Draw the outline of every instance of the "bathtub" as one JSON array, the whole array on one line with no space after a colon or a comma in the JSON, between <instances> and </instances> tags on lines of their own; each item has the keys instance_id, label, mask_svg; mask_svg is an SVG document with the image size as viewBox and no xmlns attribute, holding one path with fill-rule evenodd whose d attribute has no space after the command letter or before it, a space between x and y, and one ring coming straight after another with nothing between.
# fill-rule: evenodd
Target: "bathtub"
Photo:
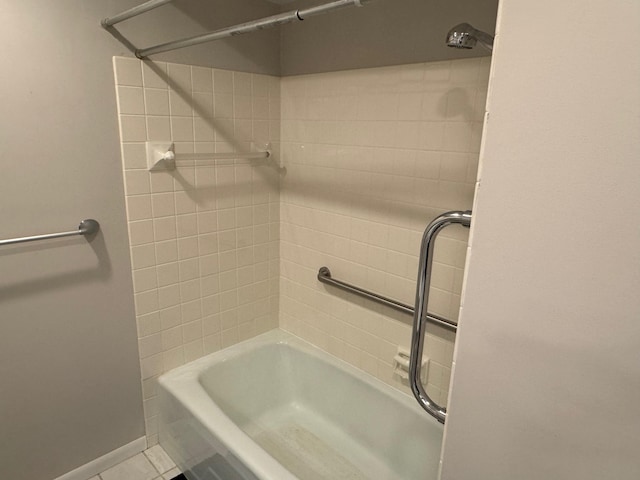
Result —
<instances>
[{"instance_id":1,"label":"bathtub","mask_svg":"<svg viewBox=\"0 0 640 480\"><path fill-rule=\"evenodd\" d=\"M190 480L317 480L321 479L378 480L433 480L437 479L443 426L423 412L413 399L378 380L290 334L275 329L267 333L192 362L161 376L159 380L159 438L162 446Z\"/></svg>"}]
</instances>

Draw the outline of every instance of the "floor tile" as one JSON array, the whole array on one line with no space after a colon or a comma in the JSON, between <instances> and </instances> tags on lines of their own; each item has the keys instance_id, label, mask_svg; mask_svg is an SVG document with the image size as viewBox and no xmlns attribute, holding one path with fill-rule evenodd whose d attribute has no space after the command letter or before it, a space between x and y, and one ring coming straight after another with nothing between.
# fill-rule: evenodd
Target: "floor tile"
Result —
<instances>
[{"instance_id":1,"label":"floor tile","mask_svg":"<svg viewBox=\"0 0 640 480\"><path fill-rule=\"evenodd\" d=\"M176 477L182 473L177 469L179 468L174 468L169 471L165 473L164 474L162 478L164 480L171 480Z\"/></svg>"},{"instance_id":2,"label":"floor tile","mask_svg":"<svg viewBox=\"0 0 640 480\"><path fill-rule=\"evenodd\" d=\"M143 452L155 467L159 473L163 474L176 467L175 463L171 459L162 448L160 445L156 445Z\"/></svg>"},{"instance_id":3,"label":"floor tile","mask_svg":"<svg viewBox=\"0 0 640 480\"><path fill-rule=\"evenodd\" d=\"M102 480L153 480L158 477L158 473L154 467L147 458L141 453L111 468L100 474Z\"/></svg>"}]
</instances>

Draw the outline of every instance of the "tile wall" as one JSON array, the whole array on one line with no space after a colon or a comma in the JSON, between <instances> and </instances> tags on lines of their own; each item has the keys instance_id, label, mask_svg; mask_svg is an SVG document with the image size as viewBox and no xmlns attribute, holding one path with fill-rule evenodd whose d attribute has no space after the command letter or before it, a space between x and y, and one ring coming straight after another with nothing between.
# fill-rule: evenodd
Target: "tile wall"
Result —
<instances>
[{"instance_id":1,"label":"tile wall","mask_svg":"<svg viewBox=\"0 0 640 480\"><path fill-rule=\"evenodd\" d=\"M328 266L335 277L413 305L420 236L428 222L443 211L471 209L474 190L490 59L473 59L280 78L183 65L114 58L115 70L147 431L150 446L157 442L155 383L160 373L279 325L405 391L407 383L394 372L392 360L398 346L409 346L411 318L319 283L315 277L320 266ZM466 248L466 229L454 227L444 230L437 243L429 311L457 320ZM424 346L430 360L427 392L437 401L446 404L454 335L433 326ZM177 170L169 172L147 172L145 146L146 141L173 141L178 159ZM189 159L188 154L253 150L269 141L275 154L271 161L219 160L213 163Z\"/></svg>"},{"instance_id":2,"label":"tile wall","mask_svg":"<svg viewBox=\"0 0 640 480\"><path fill-rule=\"evenodd\" d=\"M245 73L116 57L114 61L138 331L147 437L150 445L157 443L155 383L158 375L191 360L278 326L279 254L279 169L274 161L218 160L214 163L189 159L188 153L249 151L269 141L277 157L280 128L280 97L279 78ZM176 170L150 173L146 167L145 144L147 140L174 141L178 166Z\"/></svg>"},{"instance_id":3,"label":"tile wall","mask_svg":"<svg viewBox=\"0 0 640 480\"><path fill-rule=\"evenodd\" d=\"M484 58L289 77L281 79L282 110L282 161L286 168L281 187L281 243L280 326L306 339L395 386L406 389L406 383L394 373L392 360L398 346L408 347L410 338L410 318L319 283L315 278L319 267L328 266L334 277L413 305L419 246L423 230L430 221L444 211L472 209L489 73L489 58ZM468 231L458 226L445 229L437 240L429 312L457 320ZM453 334L432 327L424 348L431 359L427 390L439 404L447 401L453 345Z\"/></svg>"}]
</instances>

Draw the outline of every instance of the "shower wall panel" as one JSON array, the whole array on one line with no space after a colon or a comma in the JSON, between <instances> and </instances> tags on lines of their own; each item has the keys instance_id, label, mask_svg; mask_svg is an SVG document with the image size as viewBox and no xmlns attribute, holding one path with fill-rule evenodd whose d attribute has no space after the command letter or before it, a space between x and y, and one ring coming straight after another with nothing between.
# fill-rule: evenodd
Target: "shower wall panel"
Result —
<instances>
[{"instance_id":1,"label":"shower wall panel","mask_svg":"<svg viewBox=\"0 0 640 480\"><path fill-rule=\"evenodd\" d=\"M490 58L482 58L287 77L282 79L282 158L286 169L281 190L281 326L397 387L407 387L393 369L393 359L398 346L409 347L411 318L317 282L317 268L328 265L334 277L413 305L420 239L427 224L443 211L471 209L474 193L487 89ZM437 241L429 312L457 320L468 232L462 227L446 228ZM425 349L430 358L428 391L436 401L446 404L454 339L452 334L431 326Z\"/></svg>"},{"instance_id":2,"label":"shower wall panel","mask_svg":"<svg viewBox=\"0 0 640 480\"><path fill-rule=\"evenodd\" d=\"M114 59L128 220L147 436L151 445L157 441L155 384L158 375L191 360L277 327L279 256L279 168L272 160L262 160L179 160L187 153L248 152L269 141L277 152L280 130L280 89L277 77L176 64L115 57ZM176 170L149 172L146 167L145 145L146 140L174 142L178 163Z\"/></svg>"}]
</instances>

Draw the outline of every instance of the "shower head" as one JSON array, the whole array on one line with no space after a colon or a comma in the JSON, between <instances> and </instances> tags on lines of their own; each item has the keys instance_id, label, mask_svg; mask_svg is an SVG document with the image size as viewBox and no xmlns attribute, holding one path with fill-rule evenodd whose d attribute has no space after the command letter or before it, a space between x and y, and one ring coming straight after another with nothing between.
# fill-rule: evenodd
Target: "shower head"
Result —
<instances>
[{"instance_id":1,"label":"shower head","mask_svg":"<svg viewBox=\"0 0 640 480\"><path fill-rule=\"evenodd\" d=\"M471 49L478 43L492 52L494 37L487 33L476 29L467 23L462 23L451 28L447 34L446 42L447 46L456 48Z\"/></svg>"}]
</instances>

